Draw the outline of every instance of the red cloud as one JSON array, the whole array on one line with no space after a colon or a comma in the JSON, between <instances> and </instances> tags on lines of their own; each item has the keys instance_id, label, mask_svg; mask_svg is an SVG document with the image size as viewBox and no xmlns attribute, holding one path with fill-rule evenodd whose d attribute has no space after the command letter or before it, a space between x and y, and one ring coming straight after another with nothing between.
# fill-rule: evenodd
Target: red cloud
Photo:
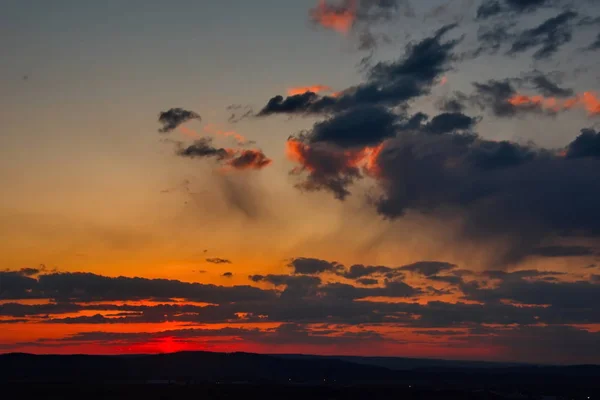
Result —
<instances>
[{"instance_id":1,"label":"red cloud","mask_svg":"<svg viewBox=\"0 0 600 400\"><path fill-rule=\"evenodd\" d=\"M331 5L326 2L326 0L320 0L317 6L310 10L310 16L312 20L327 29L331 29L344 34L348 33L352 27L356 19L356 0L345 0L343 4L339 5Z\"/></svg>"}]
</instances>

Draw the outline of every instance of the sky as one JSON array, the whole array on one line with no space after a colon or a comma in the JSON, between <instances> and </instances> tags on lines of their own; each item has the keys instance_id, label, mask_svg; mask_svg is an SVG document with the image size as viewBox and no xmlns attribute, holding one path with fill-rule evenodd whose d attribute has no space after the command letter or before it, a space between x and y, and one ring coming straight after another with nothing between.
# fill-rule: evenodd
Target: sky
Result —
<instances>
[{"instance_id":1,"label":"sky","mask_svg":"<svg viewBox=\"0 0 600 400\"><path fill-rule=\"evenodd\" d=\"M376 355L563 364L600 363L600 75L600 3L596 0L374 0L138 1L8 0L0 17L0 119L3 129L0 138L0 352L121 354L194 350L353 355Z\"/></svg>"}]
</instances>

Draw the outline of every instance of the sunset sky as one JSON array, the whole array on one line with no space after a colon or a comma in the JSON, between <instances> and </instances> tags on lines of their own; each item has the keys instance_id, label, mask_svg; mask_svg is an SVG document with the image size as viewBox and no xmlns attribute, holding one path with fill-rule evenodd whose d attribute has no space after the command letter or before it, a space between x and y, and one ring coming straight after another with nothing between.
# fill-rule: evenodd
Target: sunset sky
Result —
<instances>
[{"instance_id":1,"label":"sunset sky","mask_svg":"<svg viewBox=\"0 0 600 400\"><path fill-rule=\"evenodd\" d=\"M0 352L116 354L194 350L398 356L551 363L600 363L600 2L596 0L203 0L143 1L7 0L0 15L0 122L0 255Z\"/></svg>"}]
</instances>

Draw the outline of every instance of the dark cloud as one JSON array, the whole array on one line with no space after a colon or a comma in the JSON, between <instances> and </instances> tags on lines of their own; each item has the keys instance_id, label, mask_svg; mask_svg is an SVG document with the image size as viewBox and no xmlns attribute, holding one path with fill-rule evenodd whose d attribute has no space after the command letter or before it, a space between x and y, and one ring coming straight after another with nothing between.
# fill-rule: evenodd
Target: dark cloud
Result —
<instances>
[{"instance_id":1,"label":"dark cloud","mask_svg":"<svg viewBox=\"0 0 600 400\"><path fill-rule=\"evenodd\" d=\"M456 265L444 262L430 261L422 261L407 265L400 268L402 270L420 274L426 276L433 276L438 274L441 272L448 271L456 268Z\"/></svg>"},{"instance_id":2,"label":"dark cloud","mask_svg":"<svg viewBox=\"0 0 600 400\"><path fill-rule=\"evenodd\" d=\"M600 308L596 307L600 298L600 286L589 281L563 282L548 281L539 279L527 279L556 275L554 272L526 271L527 273L506 273L495 277L500 279L500 283L493 288L482 288L477 285L463 285L462 289L466 299L488 303L496 303L502 301L510 301L515 303L529 305L546 306L550 308L546 316L546 322L551 318L557 319L553 323L569 323L570 313L574 313L573 318L584 310L592 311L588 316L595 315L594 319L600 317ZM561 318L566 320L560 322Z\"/></svg>"},{"instance_id":3,"label":"dark cloud","mask_svg":"<svg viewBox=\"0 0 600 400\"><path fill-rule=\"evenodd\" d=\"M8 299L27 298L29 294L37 284L37 280L27 276L18 271L0 271L0 299Z\"/></svg>"},{"instance_id":4,"label":"dark cloud","mask_svg":"<svg viewBox=\"0 0 600 400\"><path fill-rule=\"evenodd\" d=\"M600 33L598 33L594 42L590 44L587 48L587 49L591 51L600 50Z\"/></svg>"},{"instance_id":5,"label":"dark cloud","mask_svg":"<svg viewBox=\"0 0 600 400\"><path fill-rule=\"evenodd\" d=\"M552 97L567 97L571 96L575 93L572 89L559 87L558 84L552 81L545 75L537 71L529 77L529 80L537 91L538 92L545 96Z\"/></svg>"},{"instance_id":6,"label":"dark cloud","mask_svg":"<svg viewBox=\"0 0 600 400\"><path fill-rule=\"evenodd\" d=\"M440 134L470 130L480 120L460 113L445 113L437 115L429 123L427 114L418 113L410 117L404 114L397 115L378 107L377 111L370 111L354 109L335 115L325 122L317 123L314 129L288 139L288 156L301 165L292 171L292 174L305 174L305 180L295 186L304 191L314 191L325 190L333 193L336 198L343 200L350 194L348 187L354 182L363 178L364 174L377 173L369 170L378 150L376 147L383 141L396 135L416 130L430 134ZM378 117L367 120L369 115Z\"/></svg>"},{"instance_id":7,"label":"dark cloud","mask_svg":"<svg viewBox=\"0 0 600 400\"><path fill-rule=\"evenodd\" d=\"M455 91L451 96L443 98L437 100L436 105L439 109L445 112L452 113L461 113L465 111L467 100L468 102L468 96L461 92Z\"/></svg>"},{"instance_id":8,"label":"dark cloud","mask_svg":"<svg viewBox=\"0 0 600 400\"><path fill-rule=\"evenodd\" d=\"M177 150L177 154L182 157L195 158L213 157L220 161L231 157L232 152L224 148L217 148L212 145L212 138L206 137L194 141L193 144L186 147L182 147Z\"/></svg>"},{"instance_id":9,"label":"dark cloud","mask_svg":"<svg viewBox=\"0 0 600 400\"><path fill-rule=\"evenodd\" d=\"M506 141L495 142L489 141L479 141L472 149L468 157L470 162L475 166L484 170L491 170L501 168L513 167L521 165L543 156L543 153L532 147L519 145Z\"/></svg>"},{"instance_id":10,"label":"dark cloud","mask_svg":"<svg viewBox=\"0 0 600 400\"><path fill-rule=\"evenodd\" d=\"M306 174L304 180L296 185L297 189L310 192L324 190L330 191L337 199L344 200L350 193L348 188L353 182L362 178L361 168L357 165L357 161L363 156L362 150L352 150L345 152L337 146L324 143L317 143L309 145L295 139L290 139L287 143L289 157L301 164L293 169L290 174L297 175Z\"/></svg>"},{"instance_id":11,"label":"dark cloud","mask_svg":"<svg viewBox=\"0 0 600 400\"><path fill-rule=\"evenodd\" d=\"M499 0L486 0L477 8L477 19L486 19L492 16L499 14L504 10Z\"/></svg>"},{"instance_id":12,"label":"dark cloud","mask_svg":"<svg viewBox=\"0 0 600 400\"><path fill-rule=\"evenodd\" d=\"M356 280L357 283L368 286L372 285L376 285L380 283L379 282L377 279L367 278L361 278Z\"/></svg>"},{"instance_id":13,"label":"dark cloud","mask_svg":"<svg viewBox=\"0 0 600 400\"><path fill-rule=\"evenodd\" d=\"M0 299L52 298L61 301L68 300L86 302L97 301L184 298L191 301L198 301L217 304L225 302L250 301L272 298L274 293L249 286L241 286L227 287L194 283L188 283L175 280L137 278L120 277L111 278L89 273L65 273L43 274L36 279L25 277L15 273L2 272L0 276L2 284Z\"/></svg>"},{"instance_id":14,"label":"dark cloud","mask_svg":"<svg viewBox=\"0 0 600 400\"><path fill-rule=\"evenodd\" d=\"M39 315L55 314L74 313L85 308L80 305L69 303L58 303L38 304L32 305L15 302L10 302L8 303L0 304L0 316L23 317Z\"/></svg>"},{"instance_id":15,"label":"dark cloud","mask_svg":"<svg viewBox=\"0 0 600 400\"><path fill-rule=\"evenodd\" d=\"M477 19L485 19L507 13L521 13L534 11L540 7L551 4L551 0L484 0L477 9Z\"/></svg>"},{"instance_id":16,"label":"dark cloud","mask_svg":"<svg viewBox=\"0 0 600 400\"><path fill-rule=\"evenodd\" d=\"M38 268L23 268L19 270L19 273L25 276L33 276L39 274L42 270Z\"/></svg>"},{"instance_id":17,"label":"dark cloud","mask_svg":"<svg viewBox=\"0 0 600 400\"><path fill-rule=\"evenodd\" d=\"M600 159L600 133L592 129L583 129L577 138L567 146L566 158L584 158L588 157L593 158Z\"/></svg>"},{"instance_id":18,"label":"dark cloud","mask_svg":"<svg viewBox=\"0 0 600 400\"><path fill-rule=\"evenodd\" d=\"M471 130L478 121L478 119L473 117L468 116L459 112L447 112L435 116L425 127L425 131L435 134L440 134L458 131L466 131Z\"/></svg>"},{"instance_id":19,"label":"dark cloud","mask_svg":"<svg viewBox=\"0 0 600 400\"><path fill-rule=\"evenodd\" d=\"M589 256L595 254L592 248L584 246L573 246L555 245L553 246L545 246L534 249L533 255L544 257L572 257Z\"/></svg>"},{"instance_id":20,"label":"dark cloud","mask_svg":"<svg viewBox=\"0 0 600 400\"><path fill-rule=\"evenodd\" d=\"M226 272L221 275L224 277L229 278L233 277L233 273L231 272Z\"/></svg>"},{"instance_id":21,"label":"dark cloud","mask_svg":"<svg viewBox=\"0 0 600 400\"><path fill-rule=\"evenodd\" d=\"M201 120L200 115L192 111L186 110L182 108L172 108L167 111L159 113L158 122L163 125L159 130L160 133L168 133L174 130L182 124L191 120Z\"/></svg>"},{"instance_id":22,"label":"dark cloud","mask_svg":"<svg viewBox=\"0 0 600 400\"><path fill-rule=\"evenodd\" d=\"M305 134L303 138L307 142L311 143L324 142L332 143L341 147L361 147L378 144L386 138L393 137L396 133L395 125L401 117L384 107L376 106L367 106L365 107L360 107L342 112L324 121L315 123L311 131Z\"/></svg>"},{"instance_id":23,"label":"dark cloud","mask_svg":"<svg viewBox=\"0 0 600 400\"><path fill-rule=\"evenodd\" d=\"M415 297L423 293L420 290L416 289L401 281L394 281L388 280L383 287L362 288L351 285L339 283L333 283L321 286L319 291L327 296L336 299L354 300L372 297L407 298Z\"/></svg>"},{"instance_id":24,"label":"dark cloud","mask_svg":"<svg viewBox=\"0 0 600 400\"><path fill-rule=\"evenodd\" d=\"M335 272L340 270L344 268L343 265L339 264L335 262L330 262L323 260L312 258L295 258L289 263L289 267L293 268L293 272L296 274L318 274L326 272Z\"/></svg>"},{"instance_id":25,"label":"dark cloud","mask_svg":"<svg viewBox=\"0 0 600 400\"><path fill-rule=\"evenodd\" d=\"M463 233L473 240L514 237L515 241L506 257L522 258L539 245L538 241L553 234L563 235L576 232L592 235L600 234L600 225L595 222L600 220L600 211L593 203L593 199L600 194L600 185L593 144L594 134L588 132L569 145L566 159L546 150L507 142L493 142L470 136L451 134L436 136L417 134L404 134L387 142L379 154L376 165L379 173L376 181L385 194L375 203L379 212L389 218L399 217L409 210L430 214L449 207L464 218ZM578 161L573 158L584 157Z\"/></svg>"},{"instance_id":26,"label":"dark cloud","mask_svg":"<svg viewBox=\"0 0 600 400\"><path fill-rule=\"evenodd\" d=\"M516 25L510 21L505 21L479 27L477 33L477 38L480 46L472 52L471 56L475 58L483 54L496 54L502 47L504 45L514 39L515 34L510 31Z\"/></svg>"},{"instance_id":27,"label":"dark cloud","mask_svg":"<svg viewBox=\"0 0 600 400\"><path fill-rule=\"evenodd\" d=\"M462 105L471 104L483 109L490 109L494 115L498 117L509 118L520 115L531 114L553 116L557 114L560 110L549 107L544 108L544 103L541 101L535 101L535 97L530 99L525 96L527 101L521 101L517 87L524 87L548 97L548 100L558 97L568 97L572 95L574 90L560 87L547 76L538 71L534 71L523 78L510 78L499 80L489 80L486 82L477 82L473 83L476 92L469 96L464 95L460 100Z\"/></svg>"},{"instance_id":28,"label":"dark cloud","mask_svg":"<svg viewBox=\"0 0 600 400\"><path fill-rule=\"evenodd\" d=\"M232 263L230 260L216 257L212 258L206 258L205 261L210 263L217 264L230 264Z\"/></svg>"},{"instance_id":29,"label":"dark cloud","mask_svg":"<svg viewBox=\"0 0 600 400\"><path fill-rule=\"evenodd\" d=\"M237 170L253 169L256 170L261 169L271 164L272 160L267 157L261 150L254 150L250 149L248 150L243 150L229 160L228 160L226 164L231 167Z\"/></svg>"},{"instance_id":30,"label":"dark cloud","mask_svg":"<svg viewBox=\"0 0 600 400\"><path fill-rule=\"evenodd\" d=\"M267 157L261 150L255 149L244 149L244 150L228 148L221 148L213 146L211 137L205 137L194 141L190 146L185 146L181 143L177 141L177 147L176 154L182 157L193 158L213 158L225 166L237 170L258 170L266 167L272 163L272 160Z\"/></svg>"},{"instance_id":31,"label":"dark cloud","mask_svg":"<svg viewBox=\"0 0 600 400\"><path fill-rule=\"evenodd\" d=\"M498 270L477 274L456 269L450 263L422 262L399 268L379 266L347 269L357 277L365 272L383 274L390 270L416 271L434 283L456 283L454 290L470 302L445 302L428 299L426 303L410 301L419 295L446 295L449 290L428 287L426 293L399 280L385 280L380 286L376 279L360 278L357 282L366 287L323 281L317 276L301 275L258 275L249 277L252 281L270 283L276 287L274 291L252 288L263 295L241 296L219 293L215 301L215 291L238 290L238 286L228 288L171 281L136 278L111 278L88 274L53 274L46 276L53 282L43 282L46 275L40 277L40 288L32 287L33 293L66 300L48 304L20 304L16 301L0 305L0 315L7 317L2 323L33 322L53 324L94 325L177 322L194 324L213 323L276 322L282 325L264 330L235 328L204 329L199 328L153 333L107 332L81 332L62 338L15 344L14 348L33 346L49 346L91 341L98 345L149 342L165 337L176 338L181 341L215 337L269 344L319 343L329 345L375 339L390 343L395 340L383 334L376 336L360 325L381 324L435 334L450 341L451 346L477 346L487 343L514 353L530 340L528 334L542 335L545 342L558 341L554 335L559 331L562 338L579 338L589 345L597 338L570 326L600 323L600 281L597 276L590 276L589 281L573 280L577 276L554 271L524 270L509 272ZM179 298L212 303L208 306L179 303L148 305L125 302L147 298L167 298L172 291ZM569 344L565 341L566 351L550 352L560 359L568 356ZM530 352L523 360L532 360L540 352ZM403 301L375 300L381 298L407 299ZM327 268L319 267L308 270L326 272ZM104 302L87 303L84 299L91 299ZM70 316L83 310L87 314ZM545 344L538 350L548 352ZM350 324L361 331L349 330Z\"/></svg>"},{"instance_id":32,"label":"dark cloud","mask_svg":"<svg viewBox=\"0 0 600 400\"><path fill-rule=\"evenodd\" d=\"M536 59L541 59L548 58L558 51L561 46L571 41L572 37L572 21L576 18L578 14L572 11L565 11L560 14L547 20L541 24L534 28L526 30L520 33L512 44L508 53L513 55L527 51L534 48L539 48L532 56Z\"/></svg>"},{"instance_id":33,"label":"dark cloud","mask_svg":"<svg viewBox=\"0 0 600 400\"><path fill-rule=\"evenodd\" d=\"M348 269L343 271L339 271L337 274L346 278L356 280L365 277L375 275L385 275L391 278L394 274L403 275L396 270L396 269L384 266L368 266L357 264L358 265L353 265Z\"/></svg>"},{"instance_id":34,"label":"dark cloud","mask_svg":"<svg viewBox=\"0 0 600 400\"><path fill-rule=\"evenodd\" d=\"M475 93L470 96L470 102L483 109L490 109L495 116L499 117L508 118L520 115L534 113L539 114L545 112L551 115L553 112L544 111L539 103L533 102L526 104L515 105L509 101L518 94L512 79L505 79L503 80L491 80L482 83L474 82Z\"/></svg>"},{"instance_id":35,"label":"dark cloud","mask_svg":"<svg viewBox=\"0 0 600 400\"><path fill-rule=\"evenodd\" d=\"M390 106L399 105L429 92L432 85L441 74L448 70L451 62L455 59L454 50L460 40L441 41L445 34L456 26L449 25L440 29L432 36L406 46L405 55L397 61L391 62L380 62L369 69L366 82L354 87L349 88L339 93L336 97L328 96L320 96L312 92L287 97L277 96L273 97L257 115L262 116L277 114L291 114L300 115L338 112L361 106L374 105L385 105Z\"/></svg>"},{"instance_id":36,"label":"dark cloud","mask_svg":"<svg viewBox=\"0 0 600 400\"><path fill-rule=\"evenodd\" d=\"M390 297L395 298L414 297L419 295L423 292L414 288L399 280L386 280L385 285L381 287L364 288L342 283L330 283L324 284L320 278L315 276L299 275L255 275L248 277L255 282L267 282L277 286L285 286L285 288L281 293L280 298L285 302L286 306L291 307L290 301L331 302L331 305L341 301L345 302L372 297Z\"/></svg>"},{"instance_id":37,"label":"dark cloud","mask_svg":"<svg viewBox=\"0 0 600 400\"><path fill-rule=\"evenodd\" d=\"M327 190L340 200L347 198L354 183L366 176L372 178L376 188L369 195L370 202L383 217L394 219L411 212L423 213L434 218L452 214L461 218L459 237L483 245L501 242L501 251L496 249L494 263L505 264L515 263L530 255L547 238L577 234L596 236L600 233L600 211L593 201L600 193L596 141L598 134L593 130L586 130L568 146L565 158L558 151L539 148L532 143L524 144L483 139L471 131L478 119L459 113L443 113L428 122L424 113L407 116L404 109L397 113L398 117L378 120L389 124L388 128L379 124L374 134L361 126L362 134L345 129L355 109L347 109L338 124L336 113L318 128L327 128L315 133L310 131L288 140L288 156L301 165L292 171L307 178L296 186L307 191ZM520 104L513 99L518 95L516 86L530 85L540 91L557 96L567 96L571 91L559 86L547 76L535 71L527 77L474 83L475 93L468 97L468 102L491 110L497 116L510 117L527 113L552 114L538 102ZM415 46L403 62L378 64L368 72L369 81L382 81L387 77L412 75L416 80L429 81L441 71L436 66L417 71L416 66L429 59L434 66L446 65L445 52L416 50L426 42L437 43L431 38ZM568 12L552 23L568 22L575 14ZM376 150L360 147L376 145L379 140Z\"/></svg>"}]
</instances>

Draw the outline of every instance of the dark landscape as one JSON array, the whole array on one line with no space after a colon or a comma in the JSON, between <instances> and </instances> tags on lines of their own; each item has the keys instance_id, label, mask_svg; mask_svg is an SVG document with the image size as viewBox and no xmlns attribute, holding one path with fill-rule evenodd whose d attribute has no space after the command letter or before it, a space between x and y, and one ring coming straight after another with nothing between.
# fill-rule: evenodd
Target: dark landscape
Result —
<instances>
[{"instance_id":1,"label":"dark landscape","mask_svg":"<svg viewBox=\"0 0 600 400\"><path fill-rule=\"evenodd\" d=\"M264 398L355 398L359 398L462 399L542 398L538 396L557 396L572 399L598 398L600 394L600 366L587 365L571 366L550 366L503 364L476 362L376 357L347 357L292 355L265 355L244 353L180 352L171 354L114 356L5 354L0 356L0 377L3 389L17 391L28 398L40 397L51 398L126 398L141 396L148 399L181 399L197 397L216 399L243 396L258 396Z\"/></svg>"}]
</instances>

